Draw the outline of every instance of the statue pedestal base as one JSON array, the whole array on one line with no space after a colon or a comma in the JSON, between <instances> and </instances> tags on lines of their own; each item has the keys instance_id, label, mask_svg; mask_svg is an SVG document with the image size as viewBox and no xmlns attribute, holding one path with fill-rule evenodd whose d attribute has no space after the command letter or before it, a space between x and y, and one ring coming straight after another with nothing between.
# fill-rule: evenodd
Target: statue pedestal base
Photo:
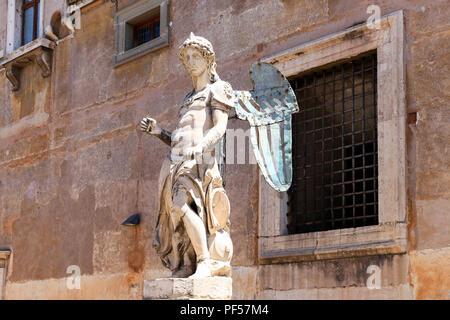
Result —
<instances>
[{"instance_id":1,"label":"statue pedestal base","mask_svg":"<svg viewBox=\"0 0 450 320\"><path fill-rule=\"evenodd\" d=\"M232 277L218 277L211 277L195 279L183 278L169 278L149 280L145 280L143 286L143 299L160 300L197 300L201 299L206 300L230 300L232 295Z\"/></svg>"}]
</instances>

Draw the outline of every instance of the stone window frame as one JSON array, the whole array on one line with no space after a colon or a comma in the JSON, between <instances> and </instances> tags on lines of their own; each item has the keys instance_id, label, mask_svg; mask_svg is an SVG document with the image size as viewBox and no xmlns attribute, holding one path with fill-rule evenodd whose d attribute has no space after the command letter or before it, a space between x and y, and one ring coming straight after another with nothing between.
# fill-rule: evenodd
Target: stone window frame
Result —
<instances>
[{"instance_id":1,"label":"stone window frame","mask_svg":"<svg viewBox=\"0 0 450 320\"><path fill-rule=\"evenodd\" d=\"M115 15L115 48L116 52L114 58L115 66L121 65L145 54L159 49L168 46L170 41L168 8L169 0L142 0L134 4L119 10ZM132 36L127 26L128 22L150 11L154 10L159 7L160 9L160 35L159 37L139 46L126 50L127 39Z\"/></svg>"},{"instance_id":2,"label":"stone window frame","mask_svg":"<svg viewBox=\"0 0 450 320\"><path fill-rule=\"evenodd\" d=\"M5 290L6 280L8 269L8 265L9 259L11 252L10 250L2 250L0 248L0 296L0 300L3 300L5 296Z\"/></svg>"},{"instance_id":3,"label":"stone window frame","mask_svg":"<svg viewBox=\"0 0 450 320\"><path fill-rule=\"evenodd\" d=\"M259 258L261 262L309 261L323 259L330 259L369 255L390 254L400 254L406 252L407 231L406 226L406 105L405 89L404 37L403 10L381 17L378 28L369 28L366 23L357 25L347 29L263 58L262 61L273 64L288 78L308 70L355 56L373 50L377 50L377 112L378 172L379 225L295 234L287 234L287 194L277 192L268 186L260 174L259 181L259 233L258 244Z\"/></svg>"},{"instance_id":4,"label":"stone window frame","mask_svg":"<svg viewBox=\"0 0 450 320\"><path fill-rule=\"evenodd\" d=\"M8 0L7 7L7 34L5 55L9 55L13 53L23 47L22 42L22 12L21 8L23 0ZM40 0L39 25L39 33L36 39L29 43L33 43L43 37L44 31L44 20L45 0ZM20 10L17 10L18 6L20 6Z\"/></svg>"}]
</instances>

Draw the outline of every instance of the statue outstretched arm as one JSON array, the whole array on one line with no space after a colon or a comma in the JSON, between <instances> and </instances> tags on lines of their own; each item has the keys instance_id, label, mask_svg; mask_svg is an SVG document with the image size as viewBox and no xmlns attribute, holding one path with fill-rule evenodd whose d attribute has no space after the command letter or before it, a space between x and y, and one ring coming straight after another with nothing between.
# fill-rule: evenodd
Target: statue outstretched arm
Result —
<instances>
[{"instance_id":1,"label":"statue outstretched arm","mask_svg":"<svg viewBox=\"0 0 450 320\"><path fill-rule=\"evenodd\" d=\"M161 128L157 125L157 121L155 119L148 117L146 117L141 121L140 130L148 134L153 135L157 137L166 144L170 146L171 144L171 132Z\"/></svg>"}]
</instances>

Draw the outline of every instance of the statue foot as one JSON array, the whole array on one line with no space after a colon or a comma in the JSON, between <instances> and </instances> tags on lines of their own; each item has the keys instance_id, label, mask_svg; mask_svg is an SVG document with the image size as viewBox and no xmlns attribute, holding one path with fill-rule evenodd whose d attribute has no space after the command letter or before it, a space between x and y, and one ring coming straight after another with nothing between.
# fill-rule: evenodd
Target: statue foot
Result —
<instances>
[{"instance_id":1,"label":"statue foot","mask_svg":"<svg viewBox=\"0 0 450 320\"><path fill-rule=\"evenodd\" d=\"M198 263L197 266L196 272L188 278L194 279L207 277L218 276L224 276L231 277L231 267L229 262L225 262L211 259L207 259Z\"/></svg>"},{"instance_id":2,"label":"statue foot","mask_svg":"<svg viewBox=\"0 0 450 320\"><path fill-rule=\"evenodd\" d=\"M194 268L191 266L183 266L183 267L172 273L172 275L167 278L186 278L194 274Z\"/></svg>"},{"instance_id":3,"label":"statue foot","mask_svg":"<svg viewBox=\"0 0 450 320\"><path fill-rule=\"evenodd\" d=\"M189 277L191 279L202 278L211 276L211 268L212 260L210 259L206 259L197 263L197 268L194 274Z\"/></svg>"}]
</instances>

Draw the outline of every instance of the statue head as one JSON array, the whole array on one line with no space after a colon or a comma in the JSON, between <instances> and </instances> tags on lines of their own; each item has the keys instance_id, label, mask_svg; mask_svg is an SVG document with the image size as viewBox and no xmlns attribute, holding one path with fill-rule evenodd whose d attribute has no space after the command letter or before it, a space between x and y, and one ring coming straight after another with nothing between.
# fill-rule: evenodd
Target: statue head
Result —
<instances>
[{"instance_id":1,"label":"statue head","mask_svg":"<svg viewBox=\"0 0 450 320\"><path fill-rule=\"evenodd\" d=\"M188 56L198 57L198 61L196 62L201 70L203 65L206 65L207 70L211 84L219 80L219 77L216 71L215 54L211 43L206 39L202 37L196 36L191 32L189 36L180 47L178 56L186 69L191 75L197 75L196 72L201 72L195 68L194 69L188 60Z\"/></svg>"}]
</instances>

